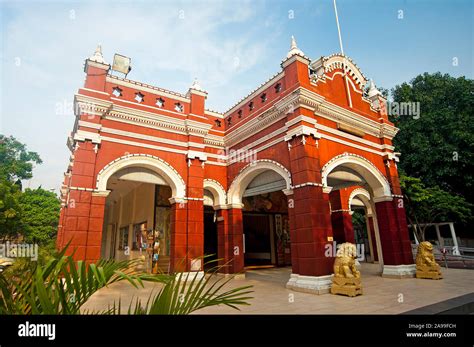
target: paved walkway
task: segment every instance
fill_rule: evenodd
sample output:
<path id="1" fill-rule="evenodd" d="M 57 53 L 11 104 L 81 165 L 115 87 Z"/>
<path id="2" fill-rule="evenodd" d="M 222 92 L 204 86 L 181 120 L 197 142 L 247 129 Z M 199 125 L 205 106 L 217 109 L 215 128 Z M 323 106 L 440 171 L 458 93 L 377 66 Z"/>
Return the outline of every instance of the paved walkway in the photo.
<path id="1" fill-rule="evenodd" d="M 317 295 L 298 292 L 286 289 L 285 285 L 291 273 L 291 268 L 281 268 L 254 270 L 246 271 L 246 279 L 234 279 L 228 286 L 235 287 L 246 285 L 253 285 L 254 291 L 250 306 L 245 306 L 239 311 L 226 307 L 210 307 L 197 312 L 201 314 L 329 314 L 397 314 L 474 292 L 474 270 L 441 268 L 445 279 L 440 280 L 404 279 L 393 279 L 383 278 L 378 275 L 378 265 L 363 263 L 361 270 L 364 295 L 353 298 L 331 294 Z M 104 288 L 94 295 L 83 308 L 91 310 L 99 310 L 104 309 L 115 300 L 121 299 L 123 307 L 127 307 L 132 297 L 140 297 L 145 303 L 150 292 L 158 289 L 152 284 L 146 284 L 144 288 L 136 290 L 126 282 L 114 284 L 108 288 Z"/>

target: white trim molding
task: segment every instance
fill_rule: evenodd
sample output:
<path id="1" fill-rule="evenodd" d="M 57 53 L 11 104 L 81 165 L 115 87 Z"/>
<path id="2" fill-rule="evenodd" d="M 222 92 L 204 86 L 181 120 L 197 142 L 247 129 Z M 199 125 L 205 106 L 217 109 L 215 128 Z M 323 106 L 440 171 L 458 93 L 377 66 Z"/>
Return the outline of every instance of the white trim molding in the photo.
<path id="1" fill-rule="evenodd" d="M 177 199 L 179 198 L 184 199 L 186 195 L 186 186 L 183 179 L 176 170 L 169 163 L 158 157 L 146 154 L 130 154 L 118 158 L 108 164 L 98 173 L 96 182 L 97 190 L 103 191 L 107 190 L 107 181 L 113 174 L 122 169 L 130 167 L 140 167 L 147 168 L 154 171 L 162 177 L 169 185 L 172 191 L 172 197 Z"/>
<path id="2" fill-rule="evenodd" d="M 322 180 L 323 186 L 327 186 L 328 175 L 338 166 L 343 165 L 347 166 L 360 174 L 364 178 L 368 185 L 373 189 L 374 199 L 386 196 L 391 196 L 391 190 L 389 182 L 386 178 L 374 164 L 367 159 L 359 155 L 346 152 L 333 158 L 326 163 L 321 170 L 322 174 Z"/>
<path id="3" fill-rule="evenodd" d="M 368 215 L 372 215 L 372 207 L 370 202 L 371 198 L 370 194 L 366 189 L 362 188 L 355 188 L 351 193 L 349 197 L 348 203 L 349 207 L 350 208 L 353 199 L 357 197 L 364 205 L 366 209 L 366 211 Z"/>
<path id="4" fill-rule="evenodd" d="M 291 178 L 291 172 L 281 164 L 275 161 L 267 159 L 260 159 L 252 162 L 240 170 L 239 174 L 235 177 L 230 186 L 227 195 L 229 204 L 241 204 L 243 195 L 245 190 L 252 180 L 258 175 L 268 170 L 276 171 L 286 182 L 286 189 L 292 189 Z"/>
<path id="5" fill-rule="evenodd" d="M 227 196 L 226 192 L 224 188 L 218 181 L 211 179 L 204 179 L 203 184 L 203 188 L 206 189 L 212 193 L 214 200 L 214 208 L 217 209 L 222 209 L 222 207 L 226 205 L 227 201 Z"/>

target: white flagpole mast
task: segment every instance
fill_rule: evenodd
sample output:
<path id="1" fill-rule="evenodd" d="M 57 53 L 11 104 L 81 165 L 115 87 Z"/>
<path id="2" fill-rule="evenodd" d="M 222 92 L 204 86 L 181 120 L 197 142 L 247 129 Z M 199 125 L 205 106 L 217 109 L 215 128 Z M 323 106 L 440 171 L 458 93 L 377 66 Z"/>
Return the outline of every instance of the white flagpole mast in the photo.
<path id="1" fill-rule="evenodd" d="M 340 27 L 338 16 L 336 1 L 337 0 L 333 0 L 335 13 L 336 20 L 338 32 L 339 41 L 341 53 L 343 56 L 343 66 L 344 76 L 346 88 L 346 92 L 350 108 L 351 106 L 352 108 L 352 102 L 349 88 L 348 79 L 346 72 L 346 58 L 344 54 L 343 46 Z"/>

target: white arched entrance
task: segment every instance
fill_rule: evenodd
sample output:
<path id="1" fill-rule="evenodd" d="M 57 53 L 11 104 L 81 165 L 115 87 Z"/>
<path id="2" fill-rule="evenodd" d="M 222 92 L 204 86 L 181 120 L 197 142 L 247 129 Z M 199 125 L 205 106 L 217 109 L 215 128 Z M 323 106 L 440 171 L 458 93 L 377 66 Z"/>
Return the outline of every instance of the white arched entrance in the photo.
<path id="1" fill-rule="evenodd" d="M 278 174 L 284 182 L 283 185 L 285 190 L 291 190 L 291 175 L 288 169 L 276 161 L 263 159 L 252 162 L 245 167 L 244 167 L 234 179 L 228 191 L 227 198 L 228 196 L 228 203 L 237 206 L 242 204 L 242 198 L 246 189 L 255 178 L 265 172 L 272 171 Z"/>
<path id="2" fill-rule="evenodd" d="M 169 263 L 171 235 L 171 212 L 172 204 L 177 201 L 184 201 L 186 194 L 186 186 L 184 180 L 172 166 L 159 157 L 143 154 L 130 154 L 116 159 L 105 166 L 97 175 L 96 190 L 108 193 L 105 203 L 102 237 L 101 254 L 102 258 L 111 258 L 119 260 L 139 258 L 143 260 L 143 266 L 146 271 L 168 271 Z"/>
<path id="3" fill-rule="evenodd" d="M 292 190 L 291 175 L 288 169 L 276 161 L 264 159 L 252 162 L 243 168 L 232 182 L 227 195 L 229 208 L 242 209 L 242 219 L 238 222 L 242 225 L 244 245 L 244 263 L 246 267 L 286 266 L 291 264 L 291 245 L 289 225 L 289 216 L 287 194 Z"/>
<path id="4" fill-rule="evenodd" d="M 353 175 L 358 176 L 363 179 L 372 191 L 375 200 L 382 199 L 386 200 L 391 198 L 391 192 L 390 185 L 386 178 L 375 165 L 363 157 L 355 154 L 345 153 L 335 157 L 325 164 L 322 169 L 322 181 L 323 187 L 328 187 L 328 181 L 330 178 L 331 173 L 335 172 L 337 168 L 346 169 L 345 175 Z"/>
<path id="5" fill-rule="evenodd" d="M 184 180 L 172 166 L 160 158 L 155 156 L 143 154 L 130 154 L 116 159 L 104 167 L 97 175 L 97 190 L 102 191 L 107 191 L 107 183 L 110 177 L 115 173 L 123 169 L 135 167 L 148 169 L 157 174 L 169 185 L 172 191 L 172 197 L 176 199 L 182 199 L 185 197 L 186 187 Z"/>

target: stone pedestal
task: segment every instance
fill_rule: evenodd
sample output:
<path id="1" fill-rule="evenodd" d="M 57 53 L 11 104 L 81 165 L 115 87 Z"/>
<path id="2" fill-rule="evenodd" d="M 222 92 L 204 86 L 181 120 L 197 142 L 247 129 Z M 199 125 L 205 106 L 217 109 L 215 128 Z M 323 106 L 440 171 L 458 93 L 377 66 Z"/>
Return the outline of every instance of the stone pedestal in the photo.
<path id="1" fill-rule="evenodd" d="M 384 265 L 383 270 L 382 277 L 391 278 L 399 278 L 397 279 L 406 278 L 413 278 L 415 275 L 416 269 L 416 265 L 414 264 L 410 264 L 408 265 Z"/>
<path id="2" fill-rule="evenodd" d="M 331 294 L 337 294 L 344 295 L 352 297 L 363 294 L 363 292 L 360 278 L 334 277 L 332 281 Z"/>
<path id="3" fill-rule="evenodd" d="M 334 275 L 318 276 L 307 276 L 296 274 L 291 274 L 290 278 L 287 284 L 286 283 L 286 288 L 296 291 L 315 294 L 324 294 L 329 293 L 331 286 L 331 280 Z"/>
<path id="4" fill-rule="evenodd" d="M 436 267 L 424 266 L 417 266 L 416 273 L 416 278 L 425 279 L 433 279 L 438 280 L 443 278 L 439 265 L 438 266 L 438 263 Z"/>

